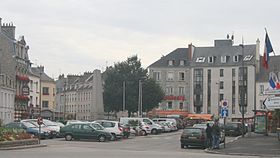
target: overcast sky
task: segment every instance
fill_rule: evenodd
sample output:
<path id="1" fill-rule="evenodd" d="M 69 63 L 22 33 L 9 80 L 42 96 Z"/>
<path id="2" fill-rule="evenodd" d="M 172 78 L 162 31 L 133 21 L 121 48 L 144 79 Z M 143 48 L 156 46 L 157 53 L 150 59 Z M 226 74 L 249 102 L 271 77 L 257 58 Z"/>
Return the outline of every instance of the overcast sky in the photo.
<path id="1" fill-rule="evenodd" d="M 165 55 L 177 48 L 187 47 L 188 43 L 192 43 L 196 46 L 213 46 L 214 39 L 225 39 L 227 34 L 234 34 L 235 38 L 234 43 L 239 45 L 243 36 L 245 44 L 254 44 L 259 37 L 261 44 L 261 52 L 263 52 L 263 47 L 265 32 L 264 28 L 267 28 L 272 44 L 276 54 L 280 55 L 280 23 L 279 19 L 280 11 L 280 1 L 272 0 L 157 0 L 24 0 L 20 1 L 16 0 L 9 0 L 0 2 L 0 16 L 2 19 L 2 23 L 12 22 L 16 27 L 16 38 L 23 34 L 27 43 L 30 46 L 29 55 L 30 60 L 36 65 L 41 65 L 45 66 L 45 72 L 51 77 L 57 78 L 59 74 L 80 74 L 86 71 L 93 71 L 95 68 L 104 71 L 106 67 L 125 60 L 132 55 L 138 55 L 142 62 L 143 67 L 145 68 L 157 60 L 163 55 Z"/>

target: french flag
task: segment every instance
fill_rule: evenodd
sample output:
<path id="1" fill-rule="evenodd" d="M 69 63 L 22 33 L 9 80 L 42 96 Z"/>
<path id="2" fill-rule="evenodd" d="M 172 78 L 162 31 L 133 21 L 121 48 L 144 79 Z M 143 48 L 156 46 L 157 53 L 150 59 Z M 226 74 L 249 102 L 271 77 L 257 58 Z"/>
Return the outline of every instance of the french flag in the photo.
<path id="1" fill-rule="evenodd" d="M 262 63 L 264 68 L 268 69 L 269 55 L 271 52 L 274 52 L 272 46 L 268 35 L 266 31 L 265 42 L 265 44 L 264 51 L 263 59 Z"/>

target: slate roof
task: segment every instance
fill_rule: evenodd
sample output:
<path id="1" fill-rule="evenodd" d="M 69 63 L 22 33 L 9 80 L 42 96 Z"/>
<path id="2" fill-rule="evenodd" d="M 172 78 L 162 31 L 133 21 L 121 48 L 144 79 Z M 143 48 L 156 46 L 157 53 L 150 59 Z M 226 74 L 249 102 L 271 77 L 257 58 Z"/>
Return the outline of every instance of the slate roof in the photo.
<path id="1" fill-rule="evenodd" d="M 180 64 L 180 60 L 185 60 L 186 62 L 185 66 L 189 65 L 188 60 L 189 60 L 188 57 L 188 48 L 177 48 L 177 49 L 168 54 L 168 55 L 161 57 L 161 59 L 160 59 L 149 66 L 150 67 L 171 67 L 167 65 L 169 60 L 174 60 L 175 63 L 174 64 L 172 67 L 177 67 L 175 66 L 179 67 L 177 66 L 183 67 Z"/>
<path id="2" fill-rule="evenodd" d="M 41 77 L 42 82 L 43 81 L 50 82 L 55 82 L 53 81 L 55 80 L 50 77 L 44 72 L 42 72 Z M 40 69 L 37 67 L 32 67 L 31 70 L 33 74 L 40 77 Z"/>
<path id="3" fill-rule="evenodd" d="M 154 68 L 157 67 L 179 67 L 177 66 L 183 67 L 180 65 L 180 60 L 185 60 L 186 62 L 185 67 L 192 66 L 196 66 L 194 67 L 201 66 L 205 67 L 222 66 L 233 66 L 240 65 L 242 61 L 242 47 L 238 45 L 233 46 L 232 44 L 233 44 L 232 40 L 228 39 L 224 40 L 215 40 L 215 46 L 209 47 L 194 47 L 194 50 L 192 60 L 189 59 L 188 50 L 188 48 L 178 48 L 167 55 L 163 57 L 149 66 Z M 248 61 L 244 61 L 244 64 L 254 64 L 256 51 L 256 44 L 251 44 L 253 45 L 244 45 L 244 58 L 248 55 L 252 55 L 252 58 Z M 227 58 L 227 62 L 222 64 L 221 60 L 221 56 L 228 56 Z M 197 58 L 199 58 L 200 57 L 205 57 L 205 58 L 204 62 L 196 62 Z M 168 66 L 168 61 L 170 60 L 174 60 L 175 62 L 173 66 Z M 234 55 L 239 57 L 239 61 L 237 62 L 233 62 Z M 208 61 L 208 57 L 213 57 L 214 61 L 213 63 L 209 63 Z"/>
<path id="4" fill-rule="evenodd" d="M 280 55 L 275 56 L 271 55 L 273 56 L 270 56 L 270 59 L 268 65 L 269 65 L 268 69 L 266 69 L 262 66 L 262 62 L 263 58 L 261 55 L 260 60 L 260 72 L 258 76 L 257 77 L 257 81 L 260 82 L 268 82 L 269 78 L 269 74 L 270 72 L 274 72 L 278 75 L 278 74 L 280 71 Z M 279 76 L 280 77 L 279 75 L 278 77 L 280 80 Z"/>

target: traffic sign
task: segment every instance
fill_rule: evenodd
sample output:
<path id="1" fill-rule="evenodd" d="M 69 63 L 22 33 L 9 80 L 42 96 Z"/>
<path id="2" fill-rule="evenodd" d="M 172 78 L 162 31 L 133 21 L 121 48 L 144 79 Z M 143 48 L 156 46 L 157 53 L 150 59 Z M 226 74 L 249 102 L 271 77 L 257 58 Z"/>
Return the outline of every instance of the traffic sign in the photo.
<path id="1" fill-rule="evenodd" d="M 264 91 L 264 94 L 267 95 L 280 95 L 280 89 L 272 89 Z"/>
<path id="2" fill-rule="evenodd" d="M 42 117 L 38 117 L 37 121 L 38 125 L 42 125 L 43 124 L 43 120 Z"/>
<path id="3" fill-rule="evenodd" d="M 280 97 L 268 97 L 270 98 L 266 98 L 263 102 L 263 105 L 268 109 L 280 109 Z"/>
<path id="4" fill-rule="evenodd" d="M 228 117 L 228 108 L 222 108 L 221 107 L 220 116 L 224 118 L 227 117 Z"/>

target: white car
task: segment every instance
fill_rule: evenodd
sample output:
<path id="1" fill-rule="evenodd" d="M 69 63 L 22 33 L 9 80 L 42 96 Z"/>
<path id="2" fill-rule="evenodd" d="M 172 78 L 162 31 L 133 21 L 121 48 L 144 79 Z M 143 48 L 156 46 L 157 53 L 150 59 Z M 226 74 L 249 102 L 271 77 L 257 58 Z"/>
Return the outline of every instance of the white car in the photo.
<path id="1" fill-rule="evenodd" d="M 171 126 L 169 125 L 165 122 L 160 122 L 159 124 L 163 126 L 163 132 L 171 132 Z"/>
<path id="2" fill-rule="evenodd" d="M 53 122 L 49 120 L 45 119 L 43 119 L 43 123 L 41 127 L 44 128 L 46 128 L 51 131 L 51 135 L 54 137 L 58 137 L 60 132 L 60 126 Z M 39 126 L 37 122 L 37 119 L 28 119 L 24 120 L 21 120 L 21 122 L 31 122 L 36 125 Z"/>
<path id="3" fill-rule="evenodd" d="M 105 131 L 110 132 L 112 135 L 112 139 L 114 140 L 118 138 L 122 138 L 123 136 L 123 130 L 119 122 L 117 121 L 100 120 L 95 120 L 97 121 L 93 121 L 93 123 L 98 123 L 105 128 Z"/>

